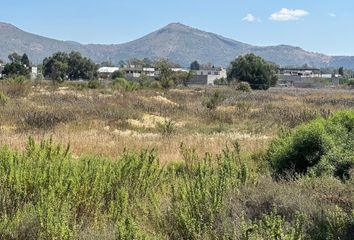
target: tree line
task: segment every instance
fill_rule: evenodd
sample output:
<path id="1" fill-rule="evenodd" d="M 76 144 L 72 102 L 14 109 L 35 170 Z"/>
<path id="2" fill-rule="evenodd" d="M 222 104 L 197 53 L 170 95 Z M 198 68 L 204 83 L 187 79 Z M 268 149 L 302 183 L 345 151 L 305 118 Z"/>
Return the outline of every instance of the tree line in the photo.
<path id="1" fill-rule="evenodd" d="M 94 80 L 98 79 L 98 70 L 100 66 L 115 66 L 109 61 L 97 64 L 90 59 L 83 56 L 78 52 L 64 53 L 66 52 L 58 52 L 44 59 L 40 68 L 45 78 L 50 79 L 56 82 L 62 82 L 66 80 Z M 221 79 L 220 84 L 228 84 L 244 82 L 248 84 L 253 89 L 262 89 L 264 90 L 276 85 L 277 80 L 278 67 L 276 64 L 269 62 L 260 57 L 253 54 L 241 55 L 231 62 L 227 70 L 227 79 Z M 201 64 L 197 61 L 193 61 L 190 65 L 190 72 L 174 72 L 171 68 L 179 68 L 182 66 L 165 59 L 152 60 L 148 58 L 138 59 L 134 58 L 126 61 L 121 61 L 117 64 L 121 67 L 128 65 L 132 65 L 144 67 L 153 67 L 159 72 L 159 76 L 155 80 L 159 81 L 163 88 L 169 88 L 175 85 L 187 85 L 191 79 L 195 71 L 202 69 L 209 69 L 213 67 L 210 63 L 205 64 Z M 16 75 L 21 75 L 29 78 L 31 71 L 31 64 L 30 60 L 26 54 L 21 55 L 14 53 L 7 56 L 10 62 L 6 64 L 2 73 L 6 76 L 10 77 Z M 341 68 L 336 71 L 343 76 L 350 75 L 354 72 Z M 124 78 L 123 72 L 117 72 L 112 75 L 112 79 L 119 78 Z M 332 68 L 330 71 L 334 71 Z"/>

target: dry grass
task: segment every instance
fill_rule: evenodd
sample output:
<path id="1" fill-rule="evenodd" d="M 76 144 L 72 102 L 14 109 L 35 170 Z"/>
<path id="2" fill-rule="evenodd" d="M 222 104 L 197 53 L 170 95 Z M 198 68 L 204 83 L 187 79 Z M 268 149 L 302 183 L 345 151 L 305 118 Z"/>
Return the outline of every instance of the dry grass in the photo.
<path id="1" fill-rule="evenodd" d="M 91 90 L 80 90 L 70 85 L 55 87 L 43 84 L 32 87 L 28 96 L 10 96 L 6 104 L 0 107 L 0 144 L 5 144 L 22 149 L 25 145 L 28 137 L 32 135 L 39 139 L 45 137 L 52 136 L 55 141 L 66 143 L 70 142 L 72 150 L 76 155 L 89 154 L 112 156 L 120 155 L 125 149 L 136 149 L 157 148 L 162 162 L 180 159 L 179 148 L 182 141 L 190 146 L 194 146 L 201 155 L 207 152 L 217 153 L 224 149 L 225 145 L 235 140 L 239 140 L 245 152 L 252 152 L 263 149 L 282 127 L 293 127 L 313 119 L 319 115 L 326 117 L 332 112 L 344 108 L 354 108 L 354 95 L 353 91 L 335 90 L 273 89 L 269 91 L 257 91 L 249 93 L 244 93 L 230 89 L 219 88 L 223 100 L 215 110 L 209 110 L 203 104 L 206 99 L 210 98 L 215 90 L 210 88 L 200 89 L 175 89 L 168 92 L 159 92 L 152 90 L 144 90 L 133 92 L 114 91 L 109 89 Z M 29 124 L 28 119 L 32 112 L 48 113 L 55 116 L 61 116 L 66 121 L 56 121 L 54 125 L 50 123 Z M 175 133 L 168 137 L 162 136 L 157 127 L 166 120 L 174 121 Z M 42 125 L 50 127 L 41 129 Z M 47 121 L 44 117 L 41 121 Z"/>

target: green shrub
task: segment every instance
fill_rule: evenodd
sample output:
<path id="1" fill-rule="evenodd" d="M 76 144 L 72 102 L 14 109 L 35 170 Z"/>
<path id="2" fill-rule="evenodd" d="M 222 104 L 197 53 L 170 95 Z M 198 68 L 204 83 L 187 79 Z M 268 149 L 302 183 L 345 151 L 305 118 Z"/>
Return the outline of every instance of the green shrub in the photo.
<path id="1" fill-rule="evenodd" d="M 161 135 L 165 136 L 166 137 L 170 136 L 176 132 L 176 124 L 171 120 L 169 120 L 165 119 L 165 121 L 161 123 L 159 121 L 157 124 L 157 128 Z"/>
<path id="2" fill-rule="evenodd" d="M 248 92 L 252 91 L 252 89 L 249 83 L 247 82 L 241 82 L 237 84 L 236 89 L 243 92 Z"/>
<path id="3" fill-rule="evenodd" d="M 290 132 L 283 133 L 276 139 L 272 141 L 267 153 L 267 157 L 271 166 L 276 174 L 283 174 L 291 172 L 303 174 L 308 173 L 315 175 L 329 174 L 339 177 L 343 179 L 348 177 L 350 169 L 354 167 L 354 154 L 352 146 L 354 146 L 354 135 L 353 131 L 354 121 L 354 111 L 349 110 L 338 112 L 327 119 L 320 118 L 297 128 Z"/>
<path id="4" fill-rule="evenodd" d="M 8 101 L 8 97 L 2 92 L 0 90 L 0 106 L 5 106 L 6 105 Z"/>
<path id="5" fill-rule="evenodd" d="M 303 232 L 304 234 L 304 221 L 303 216 L 300 215 L 296 216 L 296 221 L 293 225 L 289 224 L 286 220 L 276 213 L 276 211 L 274 211 L 268 215 L 264 215 L 262 219 L 255 221 L 252 223 L 244 224 L 242 234 L 242 239 L 246 240 L 251 239 L 263 239 L 276 240 L 280 239 L 295 240 L 299 240 L 304 239 Z"/>
<path id="6" fill-rule="evenodd" d="M 224 196 L 230 187 L 235 187 L 245 182 L 248 177 L 248 172 L 244 164 L 238 165 L 238 161 L 240 164 L 239 151 L 236 144 L 233 150 L 227 148 L 222 154 L 215 157 L 208 154 L 202 159 L 197 158 L 194 151 L 187 148 L 183 145 L 181 146 L 186 163 L 183 171 L 181 171 L 180 184 L 177 180 L 178 185 L 172 183 L 171 210 L 167 214 L 167 233 L 170 239 L 221 239 L 227 235 L 221 227 L 219 222 L 221 214 L 224 210 L 225 201 Z"/>
<path id="7" fill-rule="evenodd" d="M 113 88 L 122 90 L 127 91 L 133 91 L 138 90 L 140 86 L 136 83 L 132 81 L 129 81 L 123 78 L 117 78 L 112 82 L 113 86 Z"/>
<path id="8" fill-rule="evenodd" d="M 203 103 L 206 108 L 210 110 L 212 110 L 216 109 L 219 104 L 223 101 L 223 98 L 219 91 L 215 91 L 212 95 L 213 96 L 208 97 Z"/>
<path id="9" fill-rule="evenodd" d="M 153 207 L 158 204 L 158 200 L 154 197 L 154 193 L 158 191 L 164 178 L 164 170 L 159 164 L 155 151 L 143 151 L 139 154 L 127 152 L 115 161 L 110 161 L 96 157 L 88 157 L 77 159 L 72 158 L 68 147 L 56 146 L 50 141 L 43 141 L 39 144 L 30 139 L 26 149 L 23 153 L 12 151 L 6 147 L 0 148 L 0 239 L 79 239 L 78 232 L 89 227 L 94 228 L 96 224 L 105 220 L 113 229 L 114 239 L 146 239 L 149 233 L 143 231 L 137 224 L 143 220 L 139 217 L 142 212 L 152 212 Z"/>
<path id="10" fill-rule="evenodd" d="M 3 92 L 5 94 L 10 97 L 22 97 L 26 96 L 29 92 L 31 87 L 31 85 L 29 81 L 25 81 L 28 80 L 23 76 L 15 76 L 17 77 L 7 79 L 0 82 L 0 88 Z"/>
<path id="11" fill-rule="evenodd" d="M 99 80 L 90 80 L 88 83 L 88 88 L 93 89 L 97 89 L 101 87 L 101 84 Z"/>

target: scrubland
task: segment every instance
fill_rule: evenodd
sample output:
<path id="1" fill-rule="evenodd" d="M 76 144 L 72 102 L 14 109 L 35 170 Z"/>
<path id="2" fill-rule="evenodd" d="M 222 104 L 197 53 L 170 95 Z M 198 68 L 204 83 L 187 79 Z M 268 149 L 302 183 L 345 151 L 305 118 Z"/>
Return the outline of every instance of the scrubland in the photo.
<path id="1" fill-rule="evenodd" d="M 271 89 L 267 91 L 241 92 L 228 87 L 211 88 L 205 87 L 176 88 L 165 91 L 154 89 L 125 90 L 113 88 L 109 85 L 91 87 L 85 83 L 65 83 L 58 85 L 42 82 L 1 81 L 0 89 L 0 239 L 353 239 L 354 233 L 354 112 L 354 92 L 349 90 L 309 89 Z"/>

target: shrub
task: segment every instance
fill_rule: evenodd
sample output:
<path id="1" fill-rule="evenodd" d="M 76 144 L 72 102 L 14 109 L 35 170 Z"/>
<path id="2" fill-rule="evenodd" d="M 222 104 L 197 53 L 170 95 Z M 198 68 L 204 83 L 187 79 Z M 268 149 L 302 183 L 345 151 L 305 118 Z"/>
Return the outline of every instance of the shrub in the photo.
<path id="1" fill-rule="evenodd" d="M 212 95 L 213 96 L 208 97 L 203 103 L 206 108 L 210 110 L 212 110 L 216 109 L 219 104 L 223 101 L 223 97 L 221 95 L 219 91 L 215 91 Z"/>
<path id="2" fill-rule="evenodd" d="M 36 111 L 34 112 L 30 112 L 25 115 L 24 120 L 25 124 L 32 128 L 43 129 L 50 129 L 54 127 L 60 123 L 63 123 L 71 121 L 75 119 L 75 116 L 70 112 L 64 112 L 56 111 L 52 112 L 42 111 Z"/>
<path id="3" fill-rule="evenodd" d="M 182 182 L 178 184 L 172 184 L 171 209 L 167 214 L 167 233 L 170 239 L 222 239 L 227 236 L 224 230 L 220 225 L 220 217 L 225 205 L 225 194 L 230 187 L 234 187 L 246 181 L 248 177 L 247 168 L 244 164 L 238 165 L 235 163 L 240 162 L 238 145 L 236 143 L 233 149 L 226 149 L 221 155 L 214 157 L 208 154 L 202 159 L 197 159 L 194 150 L 186 149 L 184 145 L 181 146 L 186 164 L 180 172 Z"/>
<path id="4" fill-rule="evenodd" d="M 236 89 L 243 92 L 250 92 L 252 89 L 249 83 L 247 82 L 241 82 L 237 84 Z"/>
<path id="5" fill-rule="evenodd" d="M 175 123 L 171 120 L 169 120 L 165 119 L 165 121 L 161 123 L 159 121 L 157 124 L 157 128 L 160 133 L 164 136 L 167 137 L 175 133 L 176 129 L 176 127 Z"/>
<path id="6" fill-rule="evenodd" d="M 90 80 L 88 83 L 88 88 L 92 89 L 96 89 L 100 88 L 101 84 L 99 80 Z"/>
<path id="7" fill-rule="evenodd" d="M 267 153 L 267 158 L 276 174 L 283 174 L 287 172 L 299 173 L 301 174 L 310 173 L 314 175 L 330 174 L 342 178 L 348 178 L 350 169 L 354 167 L 354 156 L 352 147 L 354 143 L 354 136 L 353 132 L 354 120 L 354 111 L 349 110 L 338 112 L 331 117 L 327 119 L 320 118 L 297 128 L 291 132 L 286 132 L 282 134 L 276 139 L 272 141 Z"/>
<path id="8" fill-rule="evenodd" d="M 8 97 L 2 92 L 0 90 L 0 106 L 2 106 L 6 105 L 8 101 Z"/>
<path id="9" fill-rule="evenodd" d="M 17 77 L 7 79 L 3 81 L 1 81 L 0 85 L 3 92 L 5 94 L 10 97 L 22 97 L 26 96 L 29 92 L 31 87 L 31 85 L 29 81 L 26 81 L 26 78 L 22 76 L 15 76 Z"/>
<path id="10" fill-rule="evenodd" d="M 126 79 L 122 78 L 118 78 L 114 80 L 112 84 L 113 84 L 113 88 L 114 88 L 126 91 L 134 91 L 139 89 L 139 84 L 136 83 L 132 81 L 127 81 Z"/>

